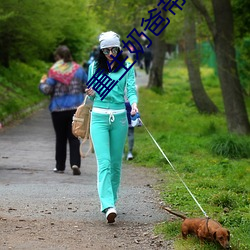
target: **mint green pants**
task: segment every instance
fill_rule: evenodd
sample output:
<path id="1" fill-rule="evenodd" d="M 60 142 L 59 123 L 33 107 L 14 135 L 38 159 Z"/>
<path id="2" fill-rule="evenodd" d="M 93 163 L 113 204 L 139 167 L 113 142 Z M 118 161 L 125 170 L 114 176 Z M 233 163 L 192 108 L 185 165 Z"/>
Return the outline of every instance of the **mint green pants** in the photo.
<path id="1" fill-rule="evenodd" d="M 101 210 L 103 213 L 105 209 L 111 207 L 115 207 L 116 202 L 118 197 L 118 191 L 120 184 L 121 175 L 122 157 L 127 134 L 128 128 L 128 123 L 127 119 L 126 112 L 112 115 L 114 119 L 111 118 L 109 114 L 103 114 L 92 112 L 91 117 L 91 122 L 90 129 L 91 137 L 93 142 L 95 153 L 97 161 L 97 187 L 100 200 L 101 204 Z"/>

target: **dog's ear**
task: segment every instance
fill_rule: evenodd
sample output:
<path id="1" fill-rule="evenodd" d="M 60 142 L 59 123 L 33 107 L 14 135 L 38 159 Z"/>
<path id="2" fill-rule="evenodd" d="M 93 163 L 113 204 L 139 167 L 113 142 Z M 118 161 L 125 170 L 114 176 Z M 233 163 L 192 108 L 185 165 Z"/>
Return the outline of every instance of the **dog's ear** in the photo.
<path id="1" fill-rule="evenodd" d="M 216 232 L 214 232 L 213 235 L 213 239 L 216 240 Z"/>
<path id="2" fill-rule="evenodd" d="M 228 238 L 227 236 L 229 242 L 230 238 L 230 232 L 231 231 L 227 230 L 228 234 Z"/>

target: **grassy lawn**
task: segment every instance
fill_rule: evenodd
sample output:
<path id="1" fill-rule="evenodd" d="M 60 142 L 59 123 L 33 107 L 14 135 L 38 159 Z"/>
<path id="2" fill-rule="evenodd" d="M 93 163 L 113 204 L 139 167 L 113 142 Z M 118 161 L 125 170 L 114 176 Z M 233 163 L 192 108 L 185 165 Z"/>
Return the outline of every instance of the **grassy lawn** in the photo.
<path id="1" fill-rule="evenodd" d="M 160 190 L 162 201 L 176 211 L 181 211 L 189 217 L 203 217 L 204 215 L 184 186 L 180 179 L 184 181 L 209 217 L 218 221 L 231 232 L 231 241 L 232 249 L 250 249 L 250 217 L 249 208 L 250 198 L 249 194 L 250 182 L 250 137 L 242 137 L 228 134 L 221 93 L 218 80 L 212 69 L 204 67 L 201 70 L 203 83 L 207 92 L 214 103 L 218 106 L 220 113 L 216 115 L 203 115 L 198 113 L 193 101 L 191 92 L 189 87 L 187 71 L 182 60 L 173 60 L 168 63 L 164 70 L 164 93 L 160 94 L 148 89 L 143 88 L 139 90 L 140 101 L 139 106 L 142 120 L 172 164 L 172 168 L 156 146 L 144 127 L 136 128 L 135 135 L 134 164 L 140 166 L 157 167 L 162 175 L 162 183 L 155 187 Z M 162 234 L 168 239 L 175 239 L 175 248 L 179 250 L 186 249 L 220 249 L 214 244 L 206 244 L 202 247 L 198 240 L 192 236 L 190 240 L 184 242 L 179 236 L 180 232 L 181 219 L 178 218 L 172 222 L 163 223 L 156 226 L 156 232 Z M 250 115 L 250 102 L 249 97 L 247 101 L 248 112 Z"/>

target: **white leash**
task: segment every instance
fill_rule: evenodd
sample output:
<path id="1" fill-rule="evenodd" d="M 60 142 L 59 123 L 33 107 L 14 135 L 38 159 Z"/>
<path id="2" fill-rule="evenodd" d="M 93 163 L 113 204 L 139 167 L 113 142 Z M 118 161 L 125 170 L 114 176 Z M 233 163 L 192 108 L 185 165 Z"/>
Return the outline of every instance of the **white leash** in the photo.
<path id="1" fill-rule="evenodd" d="M 165 154 L 159 145 L 154 138 L 145 125 L 140 118 L 139 118 L 141 122 L 152 139 L 158 148 L 169 164 L 176 173 L 179 178 L 187 190 L 198 206 L 205 216 L 205 217 L 209 218 L 208 217 L 206 213 L 202 208 L 201 206 L 192 193 L 188 187 L 182 179 L 175 168 Z"/>

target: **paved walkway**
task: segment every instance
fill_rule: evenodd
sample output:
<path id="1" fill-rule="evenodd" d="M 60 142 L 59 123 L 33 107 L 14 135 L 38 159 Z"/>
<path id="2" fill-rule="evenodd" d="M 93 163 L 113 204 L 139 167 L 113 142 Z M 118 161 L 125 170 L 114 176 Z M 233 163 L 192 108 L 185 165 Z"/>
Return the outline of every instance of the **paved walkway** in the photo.
<path id="1" fill-rule="evenodd" d="M 146 87 L 148 83 L 148 80 L 149 76 L 145 74 L 145 71 L 140 69 L 137 66 L 136 69 L 136 74 L 137 74 L 136 78 L 136 82 L 139 88 L 142 87 Z"/>
<path id="2" fill-rule="evenodd" d="M 74 219 L 86 217 L 85 220 L 103 220 L 103 216 L 99 212 L 99 200 L 97 195 L 96 182 L 96 164 L 95 155 L 93 154 L 82 160 L 82 176 L 73 176 L 68 162 L 65 174 L 57 174 L 52 171 L 55 165 L 54 156 L 54 133 L 49 113 L 47 108 L 40 110 L 32 116 L 11 128 L 6 129 L 0 133 L 0 192 L 1 201 L 6 200 L 1 206 L 6 208 L 15 206 L 19 202 L 25 204 L 33 196 L 40 206 L 45 208 L 47 203 L 53 203 L 54 196 L 64 199 L 74 199 L 75 206 L 79 207 L 80 213 L 74 213 L 70 215 Z M 121 203 L 118 207 L 124 212 L 128 206 L 133 207 L 135 204 L 135 199 L 138 206 L 138 210 L 149 210 L 143 205 L 150 206 L 150 204 L 145 204 L 147 194 L 143 194 L 146 184 L 152 184 L 150 179 L 141 178 L 136 174 L 143 175 L 143 170 L 146 175 L 146 169 L 141 169 L 130 167 L 125 165 L 123 171 L 123 181 L 121 191 Z M 142 222 L 157 221 L 162 217 L 158 214 L 148 214 L 148 216 L 136 217 L 144 212 L 127 215 L 122 214 L 121 218 L 128 220 L 141 220 Z M 26 210 L 24 207 L 22 212 L 30 216 L 30 211 Z M 61 214 L 58 210 L 55 215 L 60 219 Z M 93 219 L 89 213 L 83 212 L 87 210 L 92 211 Z M 125 198 L 126 202 L 122 202 Z"/>
<path id="3" fill-rule="evenodd" d="M 99 201 L 96 186 L 96 162 L 94 154 L 82 160 L 82 176 L 73 176 L 69 163 L 64 174 L 57 174 L 52 171 L 55 165 L 54 156 L 54 133 L 49 112 L 47 107 L 41 109 L 31 116 L 23 120 L 11 127 L 0 130 L 0 218 L 19 218 L 37 220 L 41 220 L 48 219 L 57 221 L 96 222 L 97 230 L 103 227 L 105 220 L 104 216 L 100 212 Z M 138 223 L 142 225 L 148 224 L 153 226 L 156 223 L 166 220 L 166 213 L 159 208 L 159 202 L 157 193 L 151 187 L 157 183 L 158 176 L 155 170 L 135 167 L 124 164 L 123 171 L 123 176 L 119 201 L 117 205 L 118 213 L 117 223 L 123 223 L 124 228 L 132 226 L 130 223 Z M 147 76 L 138 74 L 138 84 L 141 85 Z M 4 249 L 2 244 L 7 244 L 0 236 L 0 249 Z M 135 242 L 131 242 L 130 250 Z M 18 246 L 12 249 L 19 249 Z M 154 249 L 150 247 L 144 249 Z"/>

